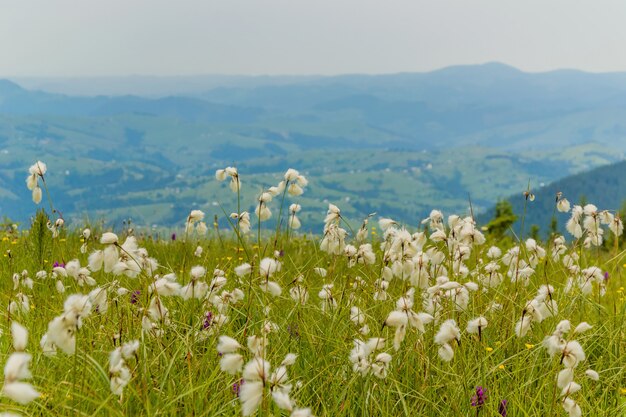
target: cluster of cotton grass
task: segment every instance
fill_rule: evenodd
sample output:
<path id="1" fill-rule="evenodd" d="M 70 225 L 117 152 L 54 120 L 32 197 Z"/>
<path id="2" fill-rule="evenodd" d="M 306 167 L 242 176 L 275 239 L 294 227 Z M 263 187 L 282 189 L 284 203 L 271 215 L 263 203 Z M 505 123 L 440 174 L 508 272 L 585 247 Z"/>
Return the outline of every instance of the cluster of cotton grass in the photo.
<path id="1" fill-rule="evenodd" d="M 385 301 L 391 282 L 398 281 L 403 288 L 410 287 L 396 303 L 396 309 L 389 313 L 383 324 L 394 329 L 393 348 L 399 350 L 409 328 L 415 329 L 418 338 L 422 337 L 428 324 L 434 321 L 439 327 L 433 342 L 439 346 L 438 353 L 443 362 L 454 359 L 454 346 L 461 342 L 461 330 L 450 312 L 466 310 L 472 293 L 479 292 L 487 293 L 502 284 L 503 276 L 500 270 L 504 269 L 511 283 L 525 287 L 533 281 L 538 264 L 546 258 L 546 251 L 533 239 L 529 239 L 510 249 L 503 256 L 500 248 L 492 247 L 487 250 L 488 264 L 470 271 L 466 263 L 472 253 L 479 250 L 485 239 L 471 217 L 450 216 L 445 228 L 441 211 L 433 210 L 428 218 L 422 222 L 430 225 L 430 236 L 423 232 L 411 233 L 391 219 L 381 219 L 379 225 L 385 233 L 380 248 L 382 255 L 382 266 L 379 279 L 373 285 L 372 301 Z M 561 353 L 561 363 L 566 367 L 559 375 L 557 385 L 562 391 L 563 407 L 571 417 L 581 415 L 581 410 L 571 396 L 581 388 L 573 379 L 575 367 L 586 358 L 578 341 L 562 339 L 569 330 L 569 321 L 563 320 L 557 327 L 555 333 L 544 342 L 550 354 Z M 601 245 L 605 225 L 617 238 L 623 234 L 622 219 L 607 211 L 600 211 L 592 204 L 583 207 L 574 206 L 566 229 L 586 247 Z M 320 249 L 332 255 L 345 255 L 349 268 L 357 263 L 374 264 L 376 258 L 368 256 L 371 250 L 370 244 L 360 244 L 362 230 L 355 236 L 354 244 L 346 244 L 347 231 L 341 227 L 341 209 L 331 204 L 328 210 Z M 588 296 L 595 290 L 601 297 L 606 291 L 606 280 L 600 268 L 593 266 L 580 270 L 577 252 L 573 250 L 569 252 L 563 236 L 555 236 L 553 242 L 551 260 L 561 261 L 571 275 L 565 288 L 565 293 L 571 293 L 576 283 L 582 294 Z M 371 372 L 381 378 L 386 377 L 392 358 L 388 353 L 375 353 L 385 349 L 385 338 L 375 337 L 365 342 L 356 338 L 349 356 L 355 371 L 365 375 Z M 558 315 L 558 306 L 553 285 L 544 284 L 539 287 L 536 297 L 523 305 L 520 319 L 515 326 L 515 333 L 520 337 L 526 336 L 533 324 Z M 466 331 L 480 340 L 489 323 L 486 317 L 479 316 L 467 321 Z M 360 307 L 352 306 L 350 319 L 359 326 L 365 323 Z M 569 211 L 569 204 L 560 194 L 556 205 L 559 211 Z M 423 311 L 415 311 L 415 291 L 421 291 Z M 583 321 L 571 334 L 579 334 L 592 328 Z M 503 307 L 494 301 L 484 315 L 499 311 Z M 599 377 L 597 371 L 588 369 L 585 374 L 596 381 Z M 329 283 L 322 290 L 328 292 Z"/>
<path id="2" fill-rule="evenodd" d="M 5 365 L 4 372 L 4 381 L 1 394 L 21 404 L 26 404 L 40 397 L 40 393 L 29 383 L 25 382 L 33 377 L 29 369 L 32 358 L 32 355 L 25 352 L 28 340 L 28 330 L 16 322 L 11 322 L 11 332 L 14 352 L 9 357 Z"/>
<path id="3" fill-rule="evenodd" d="M 559 373 L 557 379 L 557 386 L 561 391 L 562 405 L 564 409 L 570 417 L 578 417 L 582 415 L 582 411 L 580 407 L 571 396 L 582 389 L 581 385 L 574 381 L 575 375 L 575 370 L 579 364 L 585 361 L 586 356 L 582 346 L 577 340 L 573 340 L 573 337 L 588 331 L 593 327 L 584 321 L 579 324 L 571 332 L 571 324 L 569 320 L 563 320 L 557 325 L 555 330 L 551 336 L 544 337 L 543 345 L 551 356 L 558 356 L 560 363 L 564 368 Z M 599 381 L 599 375 L 594 369 L 587 369 L 584 374 L 593 381 Z"/>
<path id="4" fill-rule="evenodd" d="M 300 197 L 309 181 L 296 170 L 289 169 L 278 184 L 263 190 L 253 204 L 258 223 L 257 255 L 249 256 L 251 215 L 240 208 L 241 177 L 236 168 L 230 167 L 215 172 L 219 182 L 230 178 L 230 190 L 238 195 L 237 210 L 226 217 L 248 258 L 231 269 L 214 268 L 212 274 L 201 261 L 176 273 L 165 258 L 159 262 L 132 234 L 121 240 L 114 232 L 104 232 L 98 237 L 85 228 L 80 253 L 91 252 L 85 265 L 78 258 L 35 274 L 39 281 L 51 280 L 60 296 L 68 286 L 84 291 L 66 296 L 62 309 L 53 314 L 39 345 L 44 355 L 77 355 L 82 325 L 96 316 L 110 317 L 109 303 L 120 304 L 129 298 L 136 308 L 143 340 L 163 340 L 167 337 L 180 337 L 181 322 L 190 319 L 192 343 L 216 343 L 221 371 L 236 378 L 241 413 L 246 417 L 261 409 L 267 414 L 271 403 L 293 417 L 313 416 L 311 409 L 297 407 L 298 382 L 288 377 L 299 355 L 290 352 L 281 359 L 270 348 L 269 335 L 280 331 L 273 308 L 278 299 L 292 304 L 295 309 L 302 306 L 323 317 L 340 314 L 344 307 L 348 312 L 351 345 L 337 361 L 350 367 L 357 378 L 386 379 L 395 372 L 395 355 L 414 356 L 417 347 L 424 356 L 432 345 L 434 360 L 452 364 L 463 343 L 481 343 L 487 332 L 498 332 L 489 325 L 504 309 L 494 295 L 506 283 L 520 289 L 538 288 L 533 299 L 521 302 L 512 297 L 517 323 L 511 323 L 511 332 L 521 339 L 528 337 L 545 319 L 560 319 L 559 296 L 576 294 L 585 297 L 606 294 L 606 281 L 599 266 L 581 267 L 579 250 L 568 247 L 564 236 L 553 236 L 546 250 L 535 239 L 525 239 L 503 252 L 499 247 L 486 245 L 486 239 L 472 217 L 446 216 L 436 209 L 414 229 L 386 217 L 377 222 L 383 233 L 379 242 L 369 236 L 369 216 L 355 234 L 338 206 L 329 204 L 318 248 L 325 254 L 324 263 L 298 265 L 296 276 L 285 276 L 283 253 L 276 248 L 261 252 L 261 224 L 272 217 L 271 200 L 282 196 L 279 212 L 281 216 L 286 195 Z M 592 327 L 584 322 L 571 331 L 569 321 L 563 319 L 543 342 L 550 355 L 558 355 L 564 368 L 556 377 L 565 411 L 574 417 L 583 413 L 574 396 L 582 387 L 574 382 L 577 366 L 587 359 L 576 337 Z M 572 207 L 560 194 L 555 207 L 562 212 L 572 212 L 566 228 L 583 247 L 601 246 L 606 228 L 618 238 L 624 231 L 619 216 L 591 205 Z M 28 331 L 13 321 L 12 326 L 14 351 L 5 365 L 3 395 L 24 405 L 40 395 L 28 382 L 31 355 L 24 353 Z M 110 348 L 108 375 L 112 394 L 122 396 L 125 388 L 133 383 L 140 343 L 136 340 Z M 13 288 L 8 309 L 11 316 L 29 315 L 29 293 L 34 287 L 28 271 L 13 274 Z M 545 277 L 537 276 L 537 268 L 548 259 L 561 264 L 569 276 L 561 294 Z M 193 209 L 185 221 L 185 235 L 206 235 L 205 212 Z M 31 167 L 27 183 L 37 204 L 42 199 L 39 184 L 47 170 L 45 164 L 39 161 Z M 287 211 L 287 231 L 300 229 L 300 204 L 292 202 Z M 330 269 L 342 264 L 353 273 L 349 284 L 340 280 Z M 193 305 L 194 317 L 181 319 L 180 305 Z M 260 325 L 251 318 L 253 302 L 265 316 Z M 64 224 L 57 221 L 50 229 L 54 239 Z M 201 259 L 204 250 L 199 245 L 189 254 Z M 598 373 L 588 368 L 585 375 L 597 381 Z M 312 301 L 308 295 L 319 282 L 317 297 Z M 473 303 L 479 296 L 491 302 Z M 224 385 L 232 385 L 234 381 L 223 378 Z M 194 354 L 188 351 L 186 358 L 191 361 Z M 122 283 L 137 283 L 126 288 Z"/>
<path id="5" fill-rule="evenodd" d="M 291 417 L 312 417 L 311 409 L 305 408 L 296 408 L 296 403 L 291 397 L 293 385 L 288 375 L 288 367 L 295 363 L 298 355 L 291 353 L 287 354 L 278 367 L 272 371 L 272 366 L 266 358 L 269 349 L 267 336 L 276 326 L 272 323 L 268 322 L 264 325 L 261 336 L 249 336 L 247 340 L 247 348 L 250 358 L 244 366 L 244 357 L 241 351 L 242 347 L 237 340 L 224 335 L 220 336 L 216 351 L 221 355 L 220 364 L 221 370 L 232 375 L 240 375 L 240 385 L 239 398 L 242 408 L 242 415 L 247 416 L 252 415 L 269 396 L 280 409 L 289 412 Z"/>

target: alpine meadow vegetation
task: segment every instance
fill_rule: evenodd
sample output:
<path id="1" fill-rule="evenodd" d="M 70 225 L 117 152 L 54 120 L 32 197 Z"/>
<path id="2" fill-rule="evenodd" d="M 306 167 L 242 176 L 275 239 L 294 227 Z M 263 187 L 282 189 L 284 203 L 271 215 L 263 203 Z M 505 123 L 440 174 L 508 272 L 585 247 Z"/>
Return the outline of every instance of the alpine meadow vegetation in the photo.
<path id="1" fill-rule="evenodd" d="M 320 218 L 320 235 L 305 233 L 299 215 L 307 209 L 297 198 L 307 191 L 308 179 L 294 168 L 259 192 L 255 201 L 243 201 L 240 192 L 247 178 L 234 167 L 219 169 L 209 181 L 224 182 L 223 191 L 238 196 L 234 207 L 219 206 L 214 214 L 192 208 L 174 233 L 163 237 L 126 223 L 115 230 L 98 223 L 70 224 L 54 204 L 54 190 L 47 187 L 46 178 L 60 168 L 38 161 L 27 170 L 26 184 L 35 205 L 29 230 L 9 224 L 1 233 L 0 250 L 1 301 L 0 344 L 4 374 L 0 402 L 0 415 L 65 416 L 89 415 L 298 416 L 620 416 L 626 414 L 626 311 L 625 292 L 626 251 L 622 250 L 623 226 L 619 213 L 589 204 L 573 205 L 562 194 L 555 195 L 553 213 L 566 227 L 566 235 L 551 234 L 543 241 L 531 237 L 522 212 L 518 223 L 507 209 L 501 219 L 481 228 L 472 217 L 432 210 L 428 217 L 407 225 L 374 213 L 356 224 L 343 216 L 339 205 L 329 203 L 326 218 Z M 519 194 L 525 205 L 534 204 L 531 189 Z"/>

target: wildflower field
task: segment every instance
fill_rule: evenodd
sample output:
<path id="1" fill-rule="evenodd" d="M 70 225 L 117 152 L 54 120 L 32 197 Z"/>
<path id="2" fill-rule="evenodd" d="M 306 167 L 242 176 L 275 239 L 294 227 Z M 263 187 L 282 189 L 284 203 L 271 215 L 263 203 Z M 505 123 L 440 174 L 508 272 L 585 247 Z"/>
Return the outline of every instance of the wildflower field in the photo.
<path id="1" fill-rule="evenodd" d="M 331 416 L 626 416 L 626 313 L 624 296 L 626 257 L 621 245 L 623 225 L 618 213 L 590 205 L 574 206 L 562 195 L 555 196 L 554 213 L 567 229 L 566 236 L 552 234 L 543 242 L 528 237 L 522 218 L 507 239 L 496 240 L 470 217 L 432 211 L 428 217 L 404 226 L 380 213 L 354 224 L 341 216 L 341 208 L 330 203 L 326 218 L 320 218 L 320 235 L 300 233 L 298 196 L 307 191 L 307 178 L 290 168 L 278 184 L 259 194 L 257 202 L 241 201 L 216 213 L 228 229 L 214 229 L 201 210 L 192 210 L 175 235 L 159 239 L 128 226 L 114 231 L 94 225 L 69 226 L 54 206 L 54 191 L 46 187 L 47 166 L 41 161 L 31 166 L 26 182 L 35 202 L 30 230 L 9 227 L 2 232 L 0 266 L 2 319 L 0 344 L 4 375 L 0 412 L 4 415 L 58 415 Z M 239 195 L 246 175 L 229 166 L 208 180 L 228 182 L 223 192 Z M 533 205 L 529 189 L 520 198 Z"/>

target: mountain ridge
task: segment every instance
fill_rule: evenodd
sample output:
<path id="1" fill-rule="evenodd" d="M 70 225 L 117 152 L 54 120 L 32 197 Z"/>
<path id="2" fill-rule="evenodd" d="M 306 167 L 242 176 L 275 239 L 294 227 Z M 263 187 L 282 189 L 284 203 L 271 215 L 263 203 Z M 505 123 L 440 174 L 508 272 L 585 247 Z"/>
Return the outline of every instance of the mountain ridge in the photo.
<path id="1" fill-rule="evenodd" d="M 355 219 L 365 216 L 372 207 L 385 207 L 389 214 L 410 225 L 436 207 L 449 212 L 466 213 L 468 192 L 477 211 L 486 210 L 496 201 L 526 186 L 529 178 L 536 185 L 623 159 L 626 152 L 626 74 L 549 73 L 529 74 L 500 64 L 448 68 L 434 73 L 294 78 L 228 79 L 221 86 L 205 91 L 197 79 L 189 82 L 198 88 L 187 94 L 159 96 L 120 95 L 78 96 L 27 90 L 8 81 L 0 91 L 0 197 L 0 214 L 26 221 L 20 202 L 30 199 L 22 178 L 28 166 L 38 159 L 47 161 L 59 204 L 68 215 L 77 216 L 89 208 L 96 215 L 118 220 L 127 211 L 143 224 L 174 224 L 192 207 L 214 212 L 216 203 L 232 202 L 232 196 L 212 179 L 215 169 L 235 164 L 241 169 L 246 202 L 253 202 L 260 189 L 277 183 L 286 167 L 295 167 L 310 177 L 310 186 L 301 200 L 303 222 L 313 228 L 329 202 L 340 204 L 346 216 Z"/>

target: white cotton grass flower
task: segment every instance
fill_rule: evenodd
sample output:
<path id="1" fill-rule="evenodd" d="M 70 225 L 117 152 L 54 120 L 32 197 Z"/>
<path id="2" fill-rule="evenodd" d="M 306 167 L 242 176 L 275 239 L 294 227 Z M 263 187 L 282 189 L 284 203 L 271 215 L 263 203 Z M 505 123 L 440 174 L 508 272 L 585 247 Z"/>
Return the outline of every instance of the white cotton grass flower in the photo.
<path id="1" fill-rule="evenodd" d="M 557 388 L 562 389 L 572 382 L 574 379 L 574 368 L 568 367 L 566 367 L 558 373 L 557 378 Z"/>
<path id="2" fill-rule="evenodd" d="M 614 235 L 618 237 L 622 235 L 624 230 L 624 226 L 622 221 L 620 217 L 616 215 L 609 224 L 609 229 Z"/>
<path id="3" fill-rule="evenodd" d="M 228 177 L 232 178 L 231 179 L 229 186 L 232 192 L 236 193 L 240 192 L 241 188 L 241 182 L 240 177 L 238 173 L 237 168 L 231 167 L 227 167 L 225 168 L 216 170 L 215 176 L 218 181 L 224 181 Z"/>
<path id="4" fill-rule="evenodd" d="M 281 366 L 290 366 L 294 364 L 298 356 L 299 355 L 297 355 L 293 353 L 288 353 L 285 357 L 281 363 Z"/>
<path id="5" fill-rule="evenodd" d="M 435 343 L 442 345 L 443 344 L 449 343 L 455 340 L 460 342 L 460 331 L 457 325 L 455 320 L 449 319 L 443 322 L 438 332 L 434 338 Z"/>
<path id="6" fill-rule="evenodd" d="M 562 405 L 564 410 L 567 412 L 569 417 L 581 417 L 582 413 L 582 411 L 579 405 L 572 399 L 568 397 L 569 398 L 565 398 Z"/>
<path id="7" fill-rule="evenodd" d="M 407 326 L 414 328 L 421 334 L 426 333 L 425 325 L 435 320 L 432 315 L 423 312 L 417 313 L 413 310 L 414 302 L 414 296 L 415 288 L 410 288 L 406 294 L 397 300 L 396 305 L 396 310 L 389 313 L 384 323 L 385 325 L 396 328 L 394 339 L 394 350 L 399 350 L 401 344 L 406 336 Z"/>
<path id="8" fill-rule="evenodd" d="M 290 183 L 288 187 L 287 186 L 287 191 L 290 195 L 294 196 L 298 196 L 302 195 L 304 191 L 302 187 L 299 184 L 295 183 Z"/>
<path id="9" fill-rule="evenodd" d="M 242 375 L 244 382 L 241 386 L 239 394 L 239 399 L 242 406 L 242 415 L 247 416 L 252 415 L 258 408 L 262 400 L 265 386 L 270 375 L 271 367 L 269 362 L 259 357 L 255 357 L 245 365 L 243 369 Z"/>
<path id="10" fill-rule="evenodd" d="M 29 367 L 32 357 L 31 355 L 23 352 L 26 348 L 28 337 L 28 331 L 22 326 L 15 322 L 11 322 L 11 330 L 14 348 L 17 352 L 12 353 L 8 358 L 4 370 L 4 383 L 2 387 L 2 394 L 14 401 L 24 405 L 29 403 L 40 396 L 40 393 L 34 389 L 32 385 L 24 381 L 32 377 Z"/>
<path id="11" fill-rule="evenodd" d="M 441 211 L 437 210 L 432 210 L 430 213 L 428 218 L 424 219 L 421 223 L 424 224 L 428 224 L 432 231 L 433 230 L 440 229 L 438 230 L 443 230 L 443 214 Z"/>
<path id="12" fill-rule="evenodd" d="M 261 260 L 259 264 L 259 271 L 261 276 L 266 278 L 270 277 L 275 273 L 281 270 L 281 263 L 275 259 L 266 257 Z"/>
<path id="13" fill-rule="evenodd" d="M 199 280 L 206 275 L 206 268 L 200 265 L 191 267 L 190 275 L 191 279 L 189 283 L 181 287 L 179 294 L 184 300 L 188 300 L 192 298 L 201 299 L 205 297 L 209 290 L 209 285 L 205 282 Z"/>
<path id="14" fill-rule="evenodd" d="M 581 385 L 573 381 L 571 381 L 563 388 L 561 392 L 561 396 L 568 396 L 577 392 L 582 388 Z"/>
<path id="15" fill-rule="evenodd" d="M 188 234 L 192 233 L 194 230 L 200 235 L 205 235 L 208 230 L 206 223 L 202 221 L 205 217 L 205 213 L 200 210 L 196 209 L 191 211 L 187 218 L 185 225 L 185 233 Z"/>
<path id="16" fill-rule="evenodd" d="M 114 349 L 109 355 L 109 366 L 110 388 L 112 393 L 121 397 L 124 387 L 126 387 L 132 378 L 132 374 L 127 365 L 127 360 L 134 356 L 139 347 L 139 341 L 135 340 L 125 344 L 121 347 Z"/>
<path id="17" fill-rule="evenodd" d="M 266 221 L 270 219 L 272 215 L 272 214 L 269 208 L 267 206 L 265 201 L 259 200 L 259 204 L 256 206 L 255 211 L 256 216 L 258 217 L 260 221 Z"/>
<path id="18" fill-rule="evenodd" d="M 481 316 L 476 318 L 469 321 L 467 325 L 467 332 L 471 334 L 478 334 L 481 339 L 482 331 L 487 327 L 488 323 L 487 319 Z"/>
<path id="19" fill-rule="evenodd" d="M 63 227 L 65 223 L 64 219 L 59 217 L 53 222 L 52 223 L 49 219 L 47 223 L 47 227 L 51 232 L 52 238 L 57 238 L 59 235 L 60 231 Z"/>
<path id="20" fill-rule="evenodd" d="M 554 315 L 558 310 L 557 305 L 551 295 L 554 291 L 553 287 L 543 285 L 538 291 L 538 295 L 532 300 L 526 303 L 525 307 L 522 312 L 520 320 L 516 323 L 515 330 L 516 335 L 521 338 L 525 336 L 531 328 L 533 323 L 540 323 L 546 318 Z"/>
<path id="21" fill-rule="evenodd" d="M 34 175 L 41 177 L 42 177 L 46 174 L 47 170 L 47 165 L 43 162 L 38 160 L 37 162 L 29 167 L 29 174 Z"/>
<path id="22" fill-rule="evenodd" d="M 460 343 L 460 331 L 454 319 L 449 319 L 443 322 L 434 338 L 436 344 L 440 345 L 438 352 L 439 356 L 443 361 L 448 362 L 452 360 L 454 356 L 454 351 L 450 343 L 455 340 Z"/>
<path id="23" fill-rule="evenodd" d="M 501 249 L 496 246 L 493 246 L 489 248 L 487 252 L 487 257 L 490 259 L 496 259 L 501 257 L 502 256 L 502 252 Z"/>
<path id="24" fill-rule="evenodd" d="M 208 230 L 208 228 L 205 222 L 200 221 L 196 226 L 196 233 L 197 231 L 198 235 L 203 236 L 207 234 Z"/>
<path id="25" fill-rule="evenodd" d="M 590 379 L 594 381 L 598 381 L 600 377 L 598 372 L 595 372 L 597 371 L 590 369 L 588 369 L 585 371 L 585 375 Z"/>
<path id="26" fill-rule="evenodd" d="M 29 167 L 29 175 L 26 179 L 26 184 L 28 189 L 32 191 L 32 199 L 35 204 L 39 204 L 42 199 L 42 190 L 39 184 L 39 178 L 43 178 L 47 171 L 47 165 L 41 161 L 37 161 L 36 163 Z"/>
<path id="27" fill-rule="evenodd" d="M 48 329 L 41 342 L 42 348 L 44 344 L 49 352 L 55 352 L 57 347 L 69 355 L 74 355 L 76 347 L 76 333 L 82 326 L 82 321 L 91 313 L 92 305 L 89 295 L 73 294 L 66 299 L 64 305 L 64 313 L 50 321 L 48 325 Z"/>
<path id="28" fill-rule="evenodd" d="M 20 292 L 15 295 L 15 299 L 10 302 L 9 307 L 9 313 L 13 315 L 17 314 L 18 312 L 25 315 L 29 314 L 30 310 L 30 304 L 29 297 L 25 294 Z"/>
<path id="29" fill-rule="evenodd" d="M 268 293 L 273 296 L 276 297 L 282 294 L 282 289 L 280 285 L 276 282 L 267 280 L 267 281 L 261 283 L 260 286 L 261 290 Z"/>
<path id="30" fill-rule="evenodd" d="M 219 337 L 217 346 L 216 348 L 218 352 L 223 354 L 226 353 L 232 353 L 236 351 L 241 348 L 241 346 L 238 341 L 228 336 L 223 335 Z"/>
<path id="31" fill-rule="evenodd" d="M 301 222 L 297 216 L 297 213 L 301 211 L 301 206 L 295 203 L 290 205 L 289 210 L 289 227 L 294 230 L 297 230 L 301 228 Z"/>
<path id="32" fill-rule="evenodd" d="M 266 192 L 272 197 L 276 197 L 286 191 L 286 183 L 285 181 L 281 181 L 277 186 L 272 186 L 268 188 Z M 264 202 L 268 202 L 272 200 L 270 199 L 266 201 Z"/>
<path id="33" fill-rule="evenodd" d="M 41 396 L 39 392 L 35 390 L 31 384 L 22 381 L 32 377 L 29 367 L 32 358 L 30 354 L 17 352 L 10 355 L 5 365 L 4 372 L 4 383 L 2 389 L 2 394 L 10 399 L 23 405 L 27 404 Z"/>
<path id="34" fill-rule="evenodd" d="M 318 292 L 318 296 L 321 300 L 321 308 L 323 312 L 328 312 L 326 311 L 332 310 L 336 308 L 338 304 L 336 299 L 333 293 L 334 284 L 330 283 L 323 285 L 321 290 Z"/>
<path id="35" fill-rule="evenodd" d="M 181 287 L 179 295 L 185 300 L 188 300 L 194 298 L 199 300 L 204 299 L 209 290 L 209 285 L 205 282 L 192 279 L 189 283 Z"/>
<path id="36" fill-rule="evenodd" d="M 572 368 L 577 366 L 581 362 L 585 360 L 586 356 L 584 351 L 582 347 L 578 341 L 574 340 L 565 343 L 562 352 L 562 362 L 564 366 Z"/>
<path id="37" fill-rule="evenodd" d="M 378 378 L 383 379 L 387 377 L 392 357 L 389 353 L 384 352 L 376 355 L 371 365 L 372 369 L 372 373 Z"/>
<path id="38" fill-rule="evenodd" d="M 205 276 L 206 274 L 206 270 L 207 269 L 202 266 L 193 266 L 191 269 L 190 273 L 191 277 L 195 280 L 199 279 Z"/>
<path id="39" fill-rule="evenodd" d="M 203 211 L 195 209 L 191 211 L 188 217 L 188 222 L 193 223 L 202 221 L 205 217 L 205 213 Z"/>
<path id="40" fill-rule="evenodd" d="M 580 334 L 581 333 L 587 332 L 587 331 L 592 329 L 594 327 L 585 322 L 580 322 L 582 323 L 578 324 L 574 330 L 574 333 Z"/>
<path id="41" fill-rule="evenodd" d="M 384 279 L 379 279 L 374 282 L 375 293 L 374 291 L 373 299 L 377 301 L 383 301 L 387 300 L 389 296 L 387 292 L 387 290 L 389 286 L 389 281 Z"/>
<path id="42" fill-rule="evenodd" d="M 565 213 L 570 211 L 571 205 L 570 207 L 570 202 L 565 198 L 558 198 L 556 206 L 558 211 L 561 212 Z"/>
<path id="43" fill-rule="evenodd" d="M 434 242 L 438 243 L 447 240 L 447 236 L 444 230 L 438 229 L 436 229 L 430 234 L 429 239 Z"/>
<path id="44" fill-rule="evenodd" d="M 89 268 L 83 267 L 82 268 L 77 258 L 67 262 L 65 266 L 65 274 L 62 273 L 62 276 L 70 277 L 75 279 L 77 284 L 81 287 L 86 286 L 96 286 L 96 280 L 90 276 L 91 272 Z M 55 272 L 59 273 L 62 268 L 59 267 L 55 268 Z"/>
<path id="45" fill-rule="evenodd" d="M 313 269 L 316 274 L 323 278 L 326 277 L 327 273 L 327 270 L 324 268 L 318 267 L 316 267 Z"/>
<path id="46" fill-rule="evenodd" d="M 582 207 L 578 205 L 574 205 L 571 210 L 571 218 L 567 221 L 566 226 L 566 230 L 577 239 L 582 237 L 582 228 L 580 222 L 584 213 L 584 211 Z"/>
<path id="47" fill-rule="evenodd" d="M 36 186 L 36 187 L 32 189 L 32 200 L 35 204 L 39 204 L 41 202 L 43 194 L 42 193 L 42 189 L 38 186 Z"/>
<path id="48" fill-rule="evenodd" d="M 97 287 L 91 291 L 88 295 L 90 301 L 93 309 L 96 313 L 105 315 L 108 309 L 108 290 L 105 288 Z"/>
<path id="49" fill-rule="evenodd" d="M 223 335 L 218 338 L 217 351 L 221 354 L 220 365 L 221 370 L 230 374 L 234 375 L 242 370 L 244 362 L 243 356 L 236 352 L 242 347 L 234 338 Z"/>
<path id="50" fill-rule="evenodd" d="M 299 304 L 303 305 L 307 303 L 309 296 L 308 290 L 303 286 L 299 284 L 297 284 L 290 288 L 289 293 L 292 300 Z"/>
<path id="51" fill-rule="evenodd" d="M 308 180 L 295 169 L 289 168 L 284 175 L 284 179 L 285 183 L 281 182 L 279 189 L 284 188 L 288 183 L 287 191 L 290 195 L 295 196 L 299 196 L 303 194 L 303 188 L 308 185 Z"/>
<path id="52" fill-rule="evenodd" d="M 238 353 L 227 353 L 222 355 L 220 359 L 220 368 L 222 371 L 232 375 L 234 375 L 241 371 L 244 363 L 244 359 L 242 355 Z"/>
<path id="53" fill-rule="evenodd" d="M 389 367 L 392 357 L 388 354 L 383 352 L 377 354 L 376 352 L 383 349 L 385 345 L 385 340 L 381 338 L 371 338 L 366 342 L 356 338 L 353 342 L 355 347 L 350 351 L 349 358 L 353 366 L 353 371 L 363 376 L 367 376 L 368 374 L 372 373 L 379 378 L 384 378 L 387 376 Z"/>
<path id="54" fill-rule="evenodd" d="M 381 230 L 385 231 L 391 227 L 397 225 L 397 222 L 392 219 L 388 218 L 380 218 L 379 221 L 379 226 L 381 229 Z"/>
<path id="55" fill-rule="evenodd" d="M 2 390 L 2 394 L 7 397 L 20 404 L 25 405 L 38 398 L 42 395 L 39 392 L 35 390 L 31 384 L 23 382 L 17 382 L 9 383 L 5 383 Z"/>
<path id="56" fill-rule="evenodd" d="M 252 271 L 252 266 L 248 263 L 244 263 L 234 268 L 234 271 L 237 276 L 242 277 L 246 275 L 249 275 Z"/>
<path id="57" fill-rule="evenodd" d="M 365 316 L 363 312 L 356 306 L 352 306 L 350 309 L 350 319 L 355 325 L 359 326 L 365 323 Z"/>
<path id="58" fill-rule="evenodd" d="M 118 236 L 114 233 L 110 232 L 106 232 L 102 234 L 100 241 L 101 244 L 108 245 L 112 245 L 117 244 L 119 240 Z"/>
<path id="59" fill-rule="evenodd" d="M 285 172 L 284 176 L 284 180 L 287 181 L 295 181 L 300 174 L 299 173 L 297 170 L 290 168 Z"/>
<path id="60" fill-rule="evenodd" d="M 315 417 L 312 412 L 310 408 L 303 408 L 301 409 L 294 409 L 290 415 L 290 417 Z"/>
<path id="61" fill-rule="evenodd" d="M 327 226 L 331 223 L 336 222 L 338 222 L 341 217 L 341 210 L 336 205 L 329 203 L 327 214 L 324 220 L 325 225 Z"/>
<path id="62" fill-rule="evenodd" d="M 25 350 L 27 345 L 28 337 L 28 330 L 20 324 L 14 321 L 11 324 L 11 331 L 13 346 L 15 351 L 21 352 Z"/>
<path id="63" fill-rule="evenodd" d="M 345 238 L 347 235 L 347 231 L 334 223 L 329 223 L 325 228 L 324 236 L 320 244 L 320 249 L 325 252 L 335 255 L 342 255 L 344 251 L 346 246 L 345 242 Z"/>
<path id="64" fill-rule="evenodd" d="M 242 413 L 244 417 L 252 415 L 258 408 L 263 398 L 264 386 L 262 381 L 250 381 L 244 380 L 245 382 L 240 386 L 239 397 L 242 407 Z"/>
<path id="65" fill-rule="evenodd" d="M 237 225 L 241 234 L 248 234 L 251 228 L 250 218 L 250 214 L 246 211 L 239 213 L 231 213 L 229 217 L 232 219 L 237 221 Z"/>

